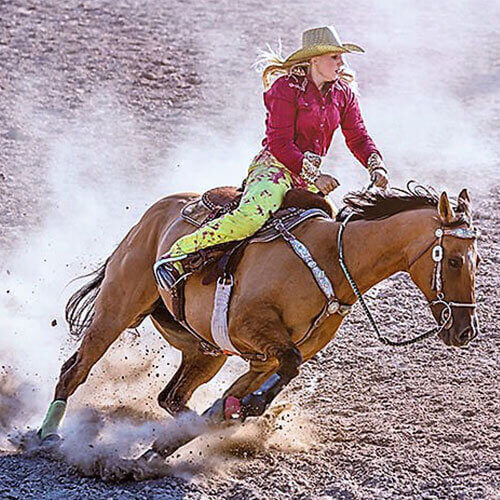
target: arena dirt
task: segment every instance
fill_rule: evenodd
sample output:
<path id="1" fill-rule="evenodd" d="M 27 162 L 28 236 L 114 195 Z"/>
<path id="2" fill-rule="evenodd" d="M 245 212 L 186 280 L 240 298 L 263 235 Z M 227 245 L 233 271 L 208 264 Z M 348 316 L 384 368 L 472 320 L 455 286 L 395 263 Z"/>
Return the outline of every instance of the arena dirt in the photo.
<path id="1" fill-rule="evenodd" d="M 269 415 L 260 423 L 250 423 L 240 430 L 209 437 L 160 469 L 155 479 L 135 480 L 132 474 L 114 474 L 107 466 L 120 463 L 120 449 L 100 457 L 92 450 L 103 422 L 122 421 L 141 426 L 129 439 L 139 438 L 161 421 L 152 392 L 138 413 L 127 398 L 137 381 L 153 370 L 165 347 L 145 348 L 142 364 L 125 372 L 105 358 L 101 373 L 108 371 L 115 384 L 106 409 L 93 409 L 93 399 L 100 399 L 99 384 L 91 383 L 80 398 L 87 400 L 74 422 L 86 422 L 86 432 L 71 442 L 82 447 L 85 460 L 45 451 L 0 451 L 0 498 L 342 498 L 498 498 L 500 494 L 499 467 L 498 270 L 498 222 L 500 186 L 496 163 L 476 174 L 477 187 L 469 185 L 475 164 L 461 165 L 472 193 L 475 220 L 482 231 L 479 247 L 481 259 L 477 288 L 482 333 L 467 350 L 448 349 L 436 339 L 401 350 L 391 350 L 377 343 L 358 307 L 344 323 L 335 341 L 306 365 L 278 402 L 293 405 L 278 416 Z M 223 141 L 241 117 L 261 124 L 264 110 L 252 104 L 261 100 L 259 78 L 250 68 L 257 48 L 281 35 L 291 51 L 303 27 L 321 23 L 322 15 L 363 41 L 386 36 L 388 45 L 398 32 L 383 32 L 388 13 L 375 11 L 372 2 L 342 3 L 336 12 L 329 5 L 251 1 L 181 2 L 86 1 L 42 2 L 14 0 L 0 3 L 0 243 L 6 263 L 25 235 L 45 222 L 55 196 L 48 181 L 47 140 L 79 124 L 104 101 L 103 108 L 118 109 L 113 119 L 134 117 L 134 136 L 139 147 L 133 169 L 117 168 L 111 174 L 129 178 L 144 189 L 172 173 L 169 155 L 197 124 L 201 135 L 212 132 Z M 485 2 L 485 17 L 463 20 L 464 39 L 479 49 L 456 64 L 436 68 L 447 81 L 454 102 L 467 109 L 467 118 L 479 125 L 476 132 L 491 144 L 498 142 L 498 58 L 492 21 L 487 19 L 490 6 Z M 404 275 L 397 275 L 367 294 L 385 330 L 405 334 L 431 324 L 422 298 Z M 30 394 L 37 394 L 37 380 L 17 380 L 3 339 L 13 332 L 0 331 L 0 431 L 14 434 L 21 414 L 24 422 L 30 415 Z M 384 69 L 399 49 L 394 47 L 359 63 L 364 88 L 376 88 L 383 96 Z M 436 180 L 423 165 L 398 165 L 406 168 L 404 176 L 392 162 L 396 182 L 412 177 L 424 183 Z M 450 12 L 425 4 L 414 21 L 446 25 Z M 447 47 L 446 35 L 441 42 L 410 39 L 430 58 Z M 129 349 L 147 346 L 151 339 L 145 332 L 125 345 Z M 244 139 L 249 152 L 255 146 L 258 135 L 251 131 Z M 440 185 L 456 184 L 457 170 L 447 178 L 437 179 Z M 84 249 L 74 249 L 87 263 L 107 255 L 86 256 Z M 118 134 L 131 135 L 124 119 Z M 10 271 L 0 265 L 2 276 Z M 91 176 L 82 182 L 97 181 Z"/>

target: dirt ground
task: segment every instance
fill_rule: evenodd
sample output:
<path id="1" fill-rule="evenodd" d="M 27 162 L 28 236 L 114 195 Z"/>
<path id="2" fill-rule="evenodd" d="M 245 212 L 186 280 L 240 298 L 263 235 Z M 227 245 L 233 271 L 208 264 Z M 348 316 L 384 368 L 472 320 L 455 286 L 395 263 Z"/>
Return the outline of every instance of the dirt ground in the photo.
<path id="1" fill-rule="evenodd" d="M 83 475 L 73 463 L 41 454 L 0 449 L 0 498 L 246 498 L 355 499 L 362 498 L 491 499 L 500 497 L 499 462 L 498 273 L 494 265 L 499 264 L 499 164 L 482 150 L 465 150 L 466 144 L 485 144 L 498 158 L 498 38 L 495 33 L 498 8 L 485 1 L 476 9 L 471 1 L 441 8 L 425 1 L 418 9 L 410 3 L 345 2 L 310 4 L 305 2 L 221 1 L 58 1 L 0 0 L 0 247 L 3 255 L 2 276 L 13 253 L 22 253 L 22 241 L 30 231 L 42 227 L 60 196 L 51 181 L 54 138 L 93 120 L 98 129 L 82 126 L 80 136 L 92 135 L 102 147 L 79 186 L 126 177 L 131 192 L 161 192 L 162 174 L 175 171 L 175 160 L 165 160 L 196 129 L 202 141 L 212 137 L 230 142 L 241 123 L 254 123 L 244 143 L 250 152 L 263 131 L 259 76 L 250 68 L 259 47 L 281 36 L 287 50 L 295 49 L 302 28 L 332 21 L 351 38 L 380 49 L 357 65 L 367 99 L 367 115 L 381 111 L 373 97 L 376 91 L 389 103 L 395 94 L 384 94 L 383 87 L 393 89 L 386 72 L 396 69 L 402 52 L 408 49 L 413 61 L 403 60 L 411 91 L 425 85 L 416 63 L 421 55 L 440 75 L 448 91 L 442 114 L 464 108 L 464 119 L 475 128 L 440 130 L 441 145 L 453 159 L 449 171 L 430 165 L 415 166 L 411 154 L 404 171 L 400 149 L 414 148 L 411 137 L 391 149 L 390 136 L 380 133 L 388 158 L 393 160 L 395 185 L 412 176 L 420 181 L 471 188 L 475 221 L 483 233 L 478 245 L 482 260 L 477 278 L 477 294 L 482 333 L 466 350 L 449 349 L 436 339 L 397 351 L 378 344 L 358 306 L 344 323 L 335 341 L 306 365 L 279 401 L 292 403 L 294 408 L 271 423 L 273 430 L 250 426 L 245 437 L 215 447 L 195 461 L 187 459 L 157 480 L 111 482 Z M 367 294 L 384 329 L 407 334 L 430 323 L 423 299 L 404 275 L 397 275 Z M 403 128 L 408 120 L 424 120 L 412 106 L 412 94 L 401 93 L 412 113 L 386 105 L 382 113 Z M 0 331 L 1 379 L 5 395 L 9 388 L 8 328 Z M 208 175 L 207 185 L 225 182 L 219 173 L 204 172 L 202 163 L 199 171 L 188 172 L 186 182 Z M 0 427 L 16 420 L 16 410 L 0 399 Z M 118 144 L 120 156 L 133 156 L 133 161 L 107 156 L 105 144 Z M 107 256 L 73 248 L 87 264 Z M 82 141 L 80 150 L 70 151 L 76 162 L 86 147 Z M 363 182 L 361 175 L 349 178 L 353 185 Z M 242 175 L 233 172 L 226 183 L 234 182 Z M 14 387 L 10 396 L 15 400 L 21 388 Z M 405 26 L 418 26 L 410 35 Z M 168 191 L 178 186 L 163 182 Z M 100 104 L 107 114 L 99 118 Z M 447 133 L 454 147 L 448 150 Z M 370 130 L 380 122 L 372 118 Z M 349 156 L 343 150 L 338 161 Z M 345 168 L 338 177 L 350 175 Z"/>

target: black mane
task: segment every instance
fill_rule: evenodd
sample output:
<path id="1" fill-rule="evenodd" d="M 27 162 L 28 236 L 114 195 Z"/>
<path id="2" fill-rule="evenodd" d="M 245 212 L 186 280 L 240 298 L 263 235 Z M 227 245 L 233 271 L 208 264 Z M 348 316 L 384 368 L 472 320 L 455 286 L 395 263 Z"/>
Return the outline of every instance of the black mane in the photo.
<path id="1" fill-rule="evenodd" d="M 402 212 L 418 209 L 427 208 L 437 208 L 439 203 L 439 196 L 432 187 L 426 187 L 418 184 L 414 181 L 409 181 L 406 186 L 406 189 L 392 188 L 386 192 L 378 190 L 374 192 L 368 191 L 351 192 L 346 195 L 343 200 L 348 211 L 352 211 L 355 215 L 350 220 L 381 220 Z M 464 207 L 460 206 L 455 200 L 449 200 L 457 214 L 465 214 Z"/>

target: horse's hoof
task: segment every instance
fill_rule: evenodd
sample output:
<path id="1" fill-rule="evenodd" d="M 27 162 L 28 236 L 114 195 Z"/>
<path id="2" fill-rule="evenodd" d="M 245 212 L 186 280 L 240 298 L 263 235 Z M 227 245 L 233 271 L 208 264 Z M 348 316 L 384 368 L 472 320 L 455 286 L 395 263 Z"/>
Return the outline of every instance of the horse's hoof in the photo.
<path id="1" fill-rule="evenodd" d="M 164 459 L 159 453 L 152 449 L 149 449 L 141 455 L 139 456 L 138 460 L 144 462 L 148 463 L 146 464 L 151 464 L 155 462 L 164 461 Z"/>
<path id="2" fill-rule="evenodd" d="M 51 434 L 50 434 L 42 438 L 40 429 L 37 433 L 37 435 L 39 439 L 40 446 L 44 448 L 54 448 L 59 447 L 62 441 L 62 437 L 55 433 Z"/>
<path id="3" fill-rule="evenodd" d="M 220 424 L 229 423 L 237 421 L 243 421 L 244 417 L 242 413 L 242 406 L 240 400 L 233 396 L 227 396 L 229 397 L 219 399 L 208 409 L 203 413 L 203 417 L 206 418 L 209 425 L 214 425 L 219 426 Z"/>

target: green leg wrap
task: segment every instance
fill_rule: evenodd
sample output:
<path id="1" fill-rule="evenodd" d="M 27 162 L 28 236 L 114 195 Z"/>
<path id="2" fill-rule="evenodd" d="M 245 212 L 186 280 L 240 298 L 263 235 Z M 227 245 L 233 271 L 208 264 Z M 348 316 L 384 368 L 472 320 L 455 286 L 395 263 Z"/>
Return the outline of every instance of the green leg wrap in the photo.
<path id="1" fill-rule="evenodd" d="M 50 405 L 45 418 L 42 424 L 40 431 L 40 435 L 41 439 L 45 439 L 46 437 L 52 434 L 56 434 L 59 426 L 64 416 L 66 408 L 66 401 L 62 400 L 54 400 Z"/>

